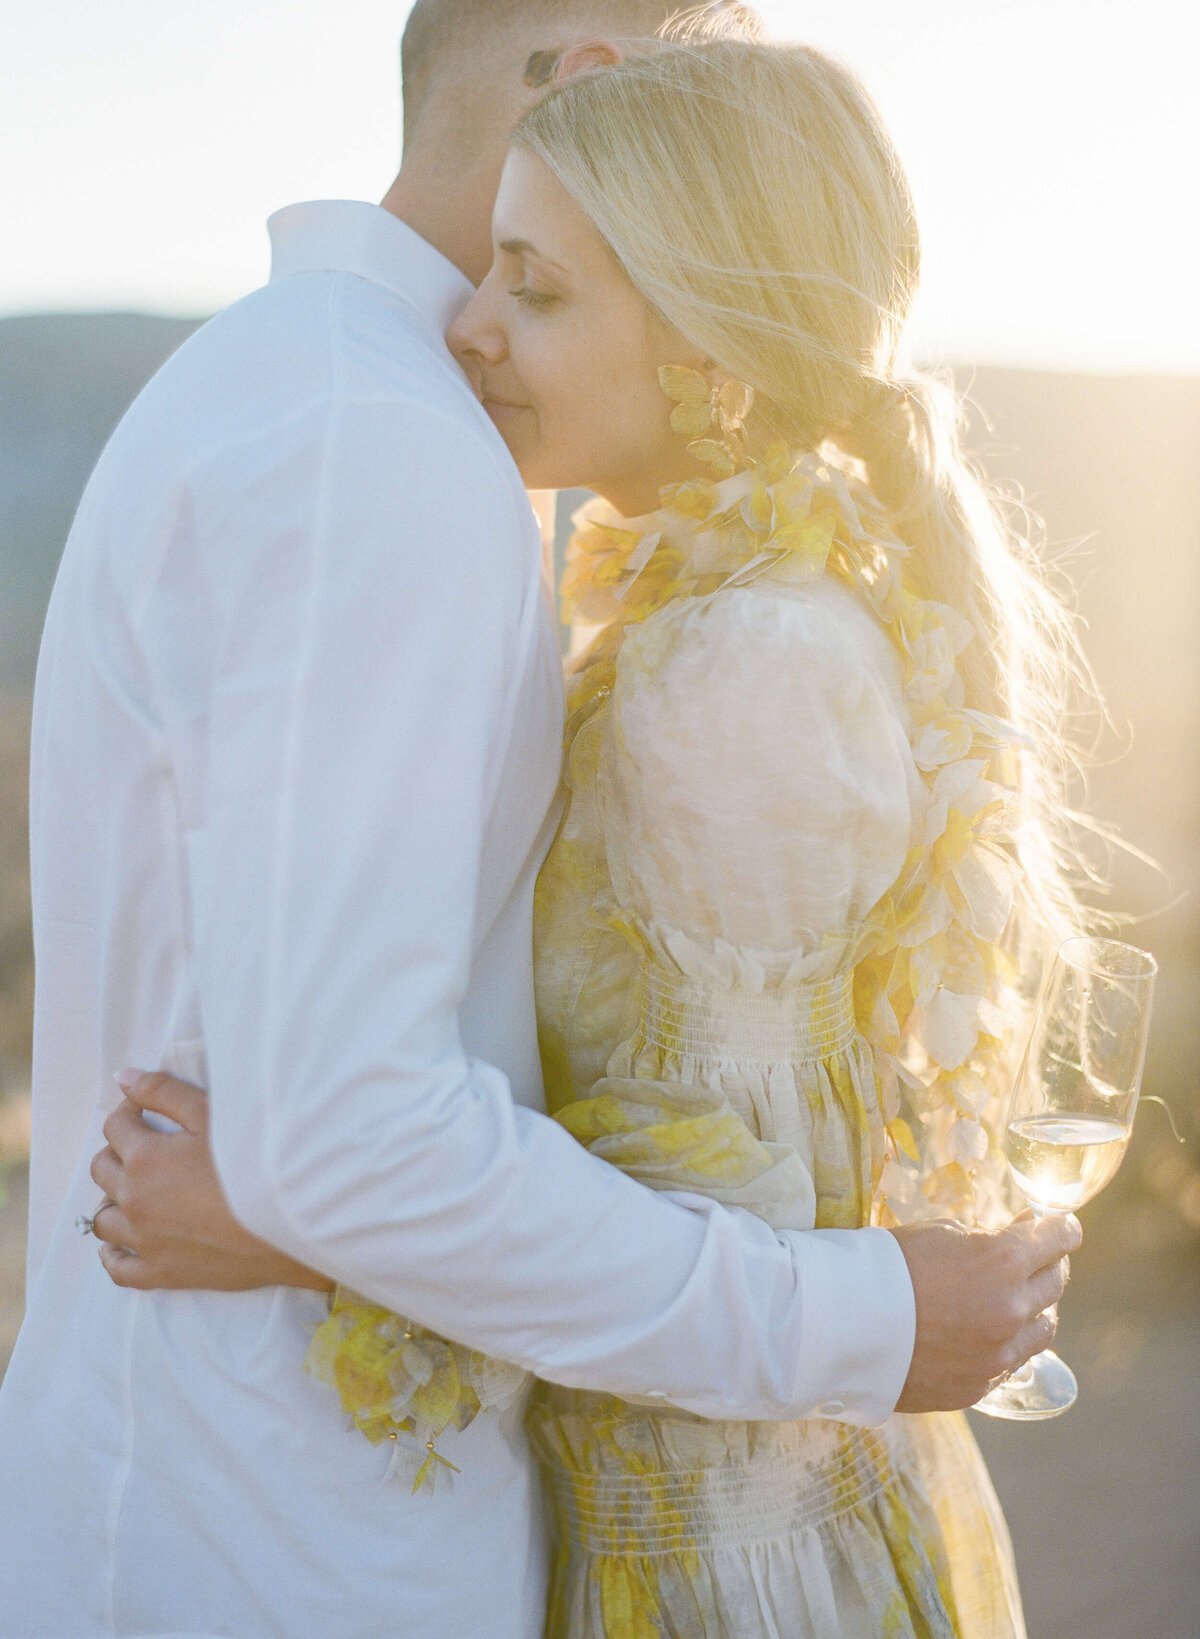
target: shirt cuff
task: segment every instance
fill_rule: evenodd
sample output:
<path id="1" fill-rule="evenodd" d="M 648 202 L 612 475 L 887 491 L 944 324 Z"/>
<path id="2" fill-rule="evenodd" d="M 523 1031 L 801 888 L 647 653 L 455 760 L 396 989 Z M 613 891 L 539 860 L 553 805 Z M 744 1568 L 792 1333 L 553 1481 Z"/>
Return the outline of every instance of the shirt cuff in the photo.
<path id="1" fill-rule="evenodd" d="M 894 1410 L 908 1374 L 915 1341 L 915 1300 L 910 1274 L 900 1244 L 888 1230 L 869 1228 L 854 1230 L 814 1230 L 784 1234 L 796 1243 L 803 1344 L 800 1355 L 795 1414 L 798 1418 L 821 1417 L 866 1426 L 881 1424 Z"/>

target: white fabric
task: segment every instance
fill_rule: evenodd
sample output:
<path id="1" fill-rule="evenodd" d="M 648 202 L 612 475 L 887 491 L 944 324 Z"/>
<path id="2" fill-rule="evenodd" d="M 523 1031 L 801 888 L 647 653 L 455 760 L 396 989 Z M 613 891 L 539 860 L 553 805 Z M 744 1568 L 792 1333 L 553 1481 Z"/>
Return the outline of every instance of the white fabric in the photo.
<path id="1" fill-rule="evenodd" d="M 305 1377 L 301 1360 L 324 1301 L 305 1292 L 134 1294 L 113 1288 L 72 1221 L 97 1200 L 87 1172 L 121 1065 L 166 1065 L 209 1082 L 217 1163 L 232 1206 L 250 1227 L 342 1281 L 435 1328 L 567 1384 L 669 1393 L 687 1408 L 753 1417 L 799 1414 L 835 1394 L 859 1422 L 885 1416 L 908 1370 L 912 1294 L 899 1246 L 886 1234 L 779 1236 L 748 1216 L 663 1200 L 592 1158 L 534 1108 L 541 1099 L 532 1000 L 530 921 L 533 880 L 552 825 L 562 707 L 554 635 L 540 590 L 538 534 L 506 451 L 442 345 L 443 328 L 470 287 L 432 248 L 376 207 L 341 203 L 293 207 L 273 220 L 273 281 L 193 336 L 142 395 L 110 443 L 83 499 L 56 584 L 38 672 L 33 751 L 33 883 L 38 974 L 28 1314 L 0 1398 L 0 1636 L 192 1635 L 194 1639 L 354 1639 L 420 1632 L 447 1639 L 535 1639 L 542 1623 L 543 1549 L 518 1402 L 442 1443 L 462 1472 L 451 1495 L 415 1498 L 383 1480 L 389 1456 L 345 1429 L 332 1392 Z"/>
<path id="2" fill-rule="evenodd" d="M 875 621 L 849 589 L 829 577 L 798 588 L 772 580 L 670 604 L 628 634 L 621 652 L 600 779 L 609 869 L 617 902 L 654 944 L 694 978 L 756 991 L 765 984 L 816 979 L 845 966 L 867 916 L 898 876 L 913 838 L 919 781 L 908 744 L 896 657 Z"/>

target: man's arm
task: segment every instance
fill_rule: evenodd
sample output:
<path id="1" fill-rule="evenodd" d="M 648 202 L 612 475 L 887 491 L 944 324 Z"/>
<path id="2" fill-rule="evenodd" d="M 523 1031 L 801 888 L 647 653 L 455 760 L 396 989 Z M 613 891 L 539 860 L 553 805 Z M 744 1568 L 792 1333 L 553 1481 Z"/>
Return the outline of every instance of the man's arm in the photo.
<path id="1" fill-rule="evenodd" d="M 330 1290 L 328 1279 L 250 1234 L 230 1213 L 214 1170 L 208 1138 L 208 1098 L 202 1090 L 162 1072 L 122 1074 L 127 1099 L 105 1121 L 106 1147 L 93 1160 L 92 1175 L 107 1198 L 92 1218 L 102 1261 L 115 1284 L 134 1289 L 208 1289 L 238 1291 L 275 1284 Z M 1002 1231 L 971 1231 L 951 1222 L 925 1222 L 893 1230 L 908 1265 L 916 1297 L 916 1341 L 898 1410 L 906 1411 L 954 1410 L 974 1404 L 994 1382 L 1052 1341 L 1069 1267 L 1067 1255 L 1081 1243 L 1077 1219 L 1052 1215 L 1037 1221 L 1027 1214 Z M 167 1117 L 178 1129 L 166 1133 L 146 1123 L 144 1111 Z"/>
<path id="2" fill-rule="evenodd" d="M 515 1104 L 502 1074 L 466 1054 L 457 1026 L 474 950 L 486 819 L 512 730 L 513 676 L 533 613 L 512 494 L 482 441 L 418 409 L 336 403 L 310 453 L 294 462 L 293 514 L 307 523 L 280 529 L 245 496 L 234 573 L 217 627 L 206 825 L 196 841 L 194 914 L 217 1168 L 233 1211 L 256 1235 L 400 1312 L 563 1383 L 642 1395 L 670 1387 L 673 1401 L 710 1415 L 802 1416 L 835 1396 L 852 1420 L 879 1420 L 900 1394 L 913 1338 L 912 1288 L 897 1243 L 883 1231 L 782 1237 L 747 1216 L 666 1201 L 589 1156 L 556 1124 Z"/>

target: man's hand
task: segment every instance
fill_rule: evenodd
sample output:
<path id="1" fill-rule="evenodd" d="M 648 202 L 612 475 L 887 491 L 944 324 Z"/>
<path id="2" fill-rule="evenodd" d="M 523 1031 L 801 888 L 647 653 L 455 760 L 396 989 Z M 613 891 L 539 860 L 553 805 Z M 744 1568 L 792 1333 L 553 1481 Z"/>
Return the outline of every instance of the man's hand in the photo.
<path id="1" fill-rule="evenodd" d="M 1001 1231 L 973 1231 L 949 1222 L 920 1223 L 893 1230 L 907 1261 L 916 1297 L 916 1339 L 911 1366 L 897 1409 L 906 1413 L 960 1409 L 975 1403 L 994 1385 L 1052 1342 L 1058 1322 L 1054 1308 L 1064 1291 L 1069 1272 L 1068 1255 L 1081 1243 L 1081 1228 L 1075 1217 L 1054 1215 L 1039 1219 L 1024 1216 Z"/>
<path id="2" fill-rule="evenodd" d="M 107 1199 L 93 1214 L 93 1232 L 101 1243 L 100 1258 L 116 1285 L 133 1288 L 244 1290 L 276 1284 L 330 1290 L 331 1282 L 247 1232 L 231 1215 L 214 1168 L 208 1138 L 208 1099 L 202 1090 L 159 1071 L 121 1079 L 126 1099 L 104 1124 L 107 1147 L 92 1160 L 91 1175 Z M 164 1115 L 179 1125 L 179 1132 L 161 1132 L 142 1117 L 146 1110 Z"/>

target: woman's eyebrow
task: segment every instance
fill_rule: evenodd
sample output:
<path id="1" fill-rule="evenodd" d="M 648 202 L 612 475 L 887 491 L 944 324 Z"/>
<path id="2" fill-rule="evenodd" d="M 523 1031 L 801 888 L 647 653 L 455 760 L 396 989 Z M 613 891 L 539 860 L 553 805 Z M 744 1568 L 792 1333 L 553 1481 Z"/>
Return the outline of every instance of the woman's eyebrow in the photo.
<path id="1" fill-rule="evenodd" d="M 546 266 L 566 275 L 567 269 L 546 256 L 531 242 L 524 239 L 516 238 L 504 240 L 499 243 L 500 250 L 508 254 L 516 256 L 527 255 L 535 258 Z"/>

